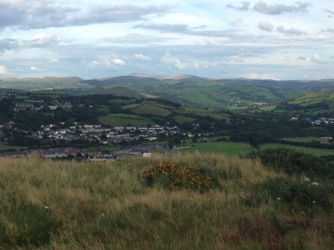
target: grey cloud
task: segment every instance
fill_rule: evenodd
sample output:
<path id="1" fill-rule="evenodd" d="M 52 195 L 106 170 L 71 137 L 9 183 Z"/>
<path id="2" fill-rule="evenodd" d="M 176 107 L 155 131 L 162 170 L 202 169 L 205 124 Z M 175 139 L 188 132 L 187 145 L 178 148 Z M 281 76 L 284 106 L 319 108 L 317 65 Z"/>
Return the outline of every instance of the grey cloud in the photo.
<path id="1" fill-rule="evenodd" d="M 219 31 L 209 30 L 199 30 L 198 27 L 194 28 L 187 26 L 189 25 L 177 24 L 172 24 L 174 25 L 166 24 L 153 24 L 149 25 L 145 24 L 140 24 L 133 27 L 138 28 L 149 29 L 158 31 L 162 33 L 178 33 L 195 36 L 217 37 L 230 37 L 239 36 L 238 32 L 240 31 L 238 30 L 223 30 Z"/>
<path id="2" fill-rule="evenodd" d="M 315 63 L 316 64 L 327 64 L 328 62 L 322 59 L 318 54 L 314 54 L 311 58 L 311 62 Z"/>
<path id="3" fill-rule="evenodd" d="M 286 29 L 284 27 L 284 26 L 278 26 L 276 29 L 278 32 L 286 35 L 293 36 L 298 36 L 303 35 L 308 33 L 305 32 L 294 28 Z"/>
<path id="4" fill-rule="evenodd" d="M 0 26 L 3 27 L 15 25 L 24 21 L 25 17 L 25 10 L 19 5 L 15 6 L 15 5 L 10 3 L 0 2 Z"/>
<path id="5" fill-rule="evenodd" d="M 150 6 L 145 7 L 141 7 L 133 5 L 119 5 L 115 6 L 111 5 L 104 6 L 100 6 L 93 8 L 91 12 L 84 14 L 79 17 L 72 20 L 71 23 L 75 25 L 85 25 L 91 23 L 93 19 L 94 23 L 120 22 L 127 22 L 139 20 L 145 20 L 148 15 L 160 14 L 164 14 L 168 12 L 170 8 L 166 5 Z"/>
<path id="6" fill-rule="evenodd" d="M 266 21 L 262 21 L 258 24 L 258 28 L 264 31 L 271 32 L 273 31 L 274 27 L 270 22 Z"/>
<path id="7" fill-rule="evenodd" d="M 14 49 L 18 47 L 18 43 L 17 40 L 11 39 L 0 39 L 0 53 L 2 53 L 8 50 Z"/>
<path id="8" fill-rule="evenodd" d="M 43 48 L 47 47 L 54 46 L 58 45 L 61 41 L 57 36 L 51 35 L 41 34 L 37 34 L 33 39 L 29 40 L 25 40 L 21 42 L 21 47 L 31 48 L 32 47 Z"/>
<path id="9" fill-rule="evenodd" d="M 160 32 L 173 33 L 190 33 L 192 32 L 188 25 L 180 24 L 172 24 L 174 25 L 168 24 L 154 24 L 148 25 L 144 24 L 140 24 L 140 25 L 133 26 L 136 28 L 142 28 L 147 29 L 156 30 Z"/>
<path id="10" fill-rule="evenodd" d="M 324 9 L 325 12 L 330 15 L 334 15 L 334 11 L 333 11 L 329 9 Z"/>
<path id="11" fill-rule="evenodd" d="M 166 5 L 157 5 L 141 6 L 122 4 L 124 5 L 110 5 L 112 4 L 95 6 L 89 11 L 84 11 L 77 6 L 67 5 L 61 5 L 56 2 L 49 0 L 42 1 L 9 3 L 0 3 L 0 27 L 12 27 L 24 29 L 33 29 L 51 27 L 58 27 L 73 26 L 86 25 L 98 23 L 102 23 L 117 22 L 117 23 L 128 22 L 139 20 L 145 20 L 150 15 L 161 15 L 167 13 L 170 8 Z"/>
<path id="12" fill-rule="evenodd" d="M 330 33 L 334 33 L 334 29 L 333 29 L 327 28 L 329 29 L 323 30 L 320 32 Z"/>
<path id="13" fill-rule="evenodd" d="M 268 5 L 266 2 L 260 1 L 253 6 L 253 10 L 254 10 L 261 13 L 271 15 L 280 15 L 286 12 L 307 12 L 309 7 L 312 6 L 308 3 L 302 2 L 296 2 L 295 5 L 286 5 L 282 4 Z"/>
<path id="14" fill-rule="evenodd" d="M 241 17 L 237 17 L 233 19 L 230 23 L 231 25 L 236 26 L 244 26 L 245 24 L 245 20 Z"/>
<path id="15" fill-rule="evenodd" d="M 301 61 L 305 61 L 307 59 L 304 57 L 298 57 L 297 60 Z"/>
<path id="16" fill-rule="evenodd" d="M 238 10 L 243 11 L 248 11 L 250 8 L 250 2 L 244 1 L 245 2 L 241 2 L 241 6 L 238 7 L 238 6 L 231 5 L 231 4 L 226 5 L 227 8 Z"/>
<path id="17" fill-rule="evenodd" d="M 109 38 L 105 38 L 101 40 L 104 42 L 111 43 L 123 43 L 140 44 L 144 44 L 146 45 L 152 43 L 166 42 L 172 40 L 176 39 L 174 38 L 165 38 L 154 36 L 147 36 L 135 33 L 133 33 L 123 36 Z"/>

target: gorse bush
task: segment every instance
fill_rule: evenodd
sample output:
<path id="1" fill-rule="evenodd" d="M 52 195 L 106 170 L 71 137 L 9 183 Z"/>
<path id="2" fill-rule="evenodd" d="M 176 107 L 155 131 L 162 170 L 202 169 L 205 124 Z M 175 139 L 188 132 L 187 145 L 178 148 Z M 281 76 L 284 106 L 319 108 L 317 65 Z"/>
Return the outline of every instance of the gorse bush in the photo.
<path id="1" fill-rule="evenodd" d="M 214 187 L 217 183 L 214 177 L 209 175 L 209 171 L 202 168 L 198 168 L 194 166 L 190 165 L 183 166 L 179 166 L 173 163 L 163 163 L 156 166 L 152 166 L 142 172 L 142 176 L 145 178 L 145 183 L 149 186 L 157 185 L 163 188 L 170 190 L 189 190 L 198 191 L 202 193 L 208 191 Z"/>

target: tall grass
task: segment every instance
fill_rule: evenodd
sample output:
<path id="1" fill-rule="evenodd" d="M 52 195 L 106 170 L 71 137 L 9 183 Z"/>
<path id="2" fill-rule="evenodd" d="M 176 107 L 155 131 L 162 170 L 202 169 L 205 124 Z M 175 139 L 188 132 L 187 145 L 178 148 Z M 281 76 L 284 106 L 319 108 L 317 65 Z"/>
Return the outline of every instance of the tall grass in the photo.
<path id="1" fill-rule="evenodd" d="M 289 201 L 277 196 L 282 190 L 297 186 L 297 192 L 311 192 L 313 186 L 298 189 L 298 184 L 304 185 L 300 175 L 291 176 L 264 166 L 258 161 L 220 155 L 198 154 L 155 155 L 150 158 L 135 158 L 127 160 L 110 162 L 69 162 L 44 160 L 36 156 L 24 159 L 0 159 L 0 249 L 184 249 L 331 249 L 334 244 L 334 231 L 333 210 L 327 209 L 333 205 L 333 184 L 329 181 L 318 180 L 321 193 L 327 192 L 329 198 L 323 203 L 302 204 L 299 196 L 291 196 Z M 203 170 L 215 177 L 217 183 L 204 193 L 189 189 L 167 189 L 160 185 L 147 185 L 143 173 L 152 167 L 172 163 L 180 168 L 190 166 Z M 279 180 L 284 180 L 286 186 L 274 192 Z"/>

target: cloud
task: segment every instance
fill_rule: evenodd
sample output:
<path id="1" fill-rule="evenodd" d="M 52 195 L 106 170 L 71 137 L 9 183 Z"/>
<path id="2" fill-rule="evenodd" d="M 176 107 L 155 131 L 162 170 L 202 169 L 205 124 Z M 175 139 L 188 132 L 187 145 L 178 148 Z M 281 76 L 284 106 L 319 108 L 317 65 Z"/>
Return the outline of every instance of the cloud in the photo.
<path id="1" fill-rule="evenodd" d="M 312 62 L 316 64 L 327 64 L 328 62 L 322 59 L 321 56 L 317 55 L 319 54 L 314 54 L 313 56 L 312 54 L 311 61 Z"/>
<path id="2" fill-rule="evenodd" d="M 230 23 L 231 25 L 236 26 L 245 26 L 245 20 L 241 17 L 237 17 L 233 19 Z"/>
<path id="3" fill-rule="evenodd" d="M 6 66 L 2 65 L 0 65 L 0 74 L 3 75 L 8 74 L 8 70 Z"/>
<path id="4" fill-rule="evenodd" d="M 39 68 L 38 68 L 34 66 L 31 66 L 30 69 L 32 71 L 34 71 L 39 72 L 44 70 Z"/>
<path id="5" fill-rule="evenodd" d="M 238 7 L 238 6 L 231 5 L 231 4 L 226 5 L 227 8 L 238 10 L 243 11 L 248 11 L 250 7 L 250 2 L 244 1 L 242 3 L 241 1 L 241 6 Z"/>
<path id="6" fill-rule="evenodd" d="M 258 28 L 264 31 L 271 32 L 273 31 L 274 27 L 270 22 L 266 21 L 261 21 L 260 23 L 259 21 Z"/>
<path id="7" fill-rule="evenodd" d="M 161 58 L 161 62 L 167 65 L 175 67 L 181 70 L 185 69 L 187 68 L 187 64 L 183 63 L 180 59 L 172 56 L 168 53 L 167 53 Z"/>
<path id="8" fill-rule="evenodd" d="M 286 29 L 283 27 L 285 26 L 278 26 L 276 29 L 278 32 L 289 36 L 298 36 L 303 35 L 308 33 L 305 32 L 294 28 Z"/>
<path id="9" fill-rule="evenodd" d="M 125 64 L 125 61 L 121 60 L 123 59 L 117 58 L 110 58 L 110 62 L 112 66 L 113 65 L 121 66 Z"/>
<path id="10" fill-rule="evenodd" d="M 166 38 L 167 37 L 150 36 L 144 35 L 137 33 L 131 33 L 124 36 L 115 37 L 111 38 L 105 38 L 101 39 L 102 42 L 115 43 L 120 43 L 125 44 L 123 43 L 138 44 L 144 44 L 146 45 L 151 43 L 155 43 L 166 42 L 171 40 L 175 40 L 177 38 L 170 38 L 172 37 Z"/>
<path id="11" fill-rule="evenodd" d="M 104 23 L 115 22 L 119 23 L 136 21 L 141 20 L 145 20 L 151 15 L 163 15 L 167 13 L 171 8 L 167 5 L 152 5 L 144 7 L 133 5 L 123 4 L 125 5 L 110 5 L 104 4 L 106 5 L 97 6 L 93 7 L 91 11 L 87 13 L 85 13 L 78 17 L 73 19 L 69 24 L 76 25 L 85 25 L 93 23 Z"/>
<path id="12" fill-rule="evenodd" d="M 140 24 L 133 27 L 138 28 L 142 28 L 147 29 L 156 30 L 160 32 L 167 33 L 190 33 L 192 32 L 188 25 L 180 24 Z"/>
<path id="13" fill-rule="evenodd" d="M 54 46 L 58 44 L 59 44 L 60 40 L 59 38 L 53 35 L 49 35 L 44 33 L 37 33 L 39 34 L 35 34 L 32 39 L 28 40 L 24 40 L 22 43 L 22 46 L 27 47 L 45 47 Z"/>
<path id="14" fill-rule="evenodd" d="M 297 60 L 300 61 L 305 61 L 307 59 L 304 57 L 298 57 Z"/>
<path id="15" fill-rule="evenodd" d="M 301 2 L 296 2 L 295 5 L 288 5 L 280 4 L 268 5 L 266 2 L 260 1 L 253 6 L 253 10 L 254 10 L 261 13 L 271 15 L 280 15 L 287 12 L 308 12 L 308 9 L 311 5 L 309 3 Z"/>
<path id="16" fill-rule="evenodd" d="M 148 56 L 146 56 L 140 53 L 135 53 L 133 56 L 134 58 L 142 61 L 151 61 L 151 58 Z"/>
<path id="17" fill-rule="evenodd" d="M 214 37 L 227 37 L 229 38 L 234 37 L 238 37 L 239 35 L 240 30 L 199 30 L 198 27 L 192 28 L 190 26 L 182 24 L 140 24 L 135 26 L 135 28 L 139 28 L 155 30 L 162 33 L 179 33 L 185 35 L 197 36 Z M 202 28 L 204 27 L 199 27 Z"/>
<path id="18" fill-rule="evenodd" d="M 4 39 L 0 39 L 0 53 L 5 51 L 7 50 L 14 49 L 18 47 L 18 43 L 17 40 L 6 38 Z"/>
<path id="19" fill-rule="evenodd" d="M 320 32 L 330 33 L 334 33 L 334 29 L 332 29 L 328 28 L 328 29 L 323 30 Z"/>
<path id="20" fill-rule="evenodd" d="M 254 73 L 249 73 L 244 75 L 245 78 L 252 79 L 271 80 L 278 80 L 280 79 L 270 74 L 263 73 L 259 73 L 253 72 Z"/>
<path id="21" fill-rule="evenodd" d="M 324 9 L 324 11 L 329 15 L 327 16 L 331 18 L 334 14 L 334 11 L 333 11 L 329 9 Z"/>
<path id="22" fill-rule="evenodd" d="M 83 26 L 91 24 L 112 23 L 120 23 L 144 20 L 153 15 L 163 15 L 170 11 L 170 7 L 167 5 L 156 5 L 142 6 L 126 4 L 113 4 L 93 5 L 88 10 L 84 10 L 82 7 L 73 5 L 60 3 L 59 1 L 44 0 L 42 1 L 0 1 L 0 27 L 12 27 L 22 29 L 35 29 L 51 27 Z"/>

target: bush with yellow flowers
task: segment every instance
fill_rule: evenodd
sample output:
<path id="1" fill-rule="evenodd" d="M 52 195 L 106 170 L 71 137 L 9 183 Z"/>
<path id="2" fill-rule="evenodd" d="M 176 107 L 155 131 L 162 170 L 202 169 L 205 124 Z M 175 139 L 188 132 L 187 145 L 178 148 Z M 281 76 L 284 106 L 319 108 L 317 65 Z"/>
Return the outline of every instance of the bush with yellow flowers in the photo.
<path id="1" fill-rule="evenodd" d="M 208 170 L 190 165 L 183 166 L 179 166 L 173 163 L 163 163 L 156 166 L 152 166 L 142 172 L 142 175 L 147 185 L 152 186 L 156 185 L 171 191 L 176 190 L 188 190 L 197 191 L 203 193 L 212 189 L 215 183 L 213 176 L 209 174 Z"/>

